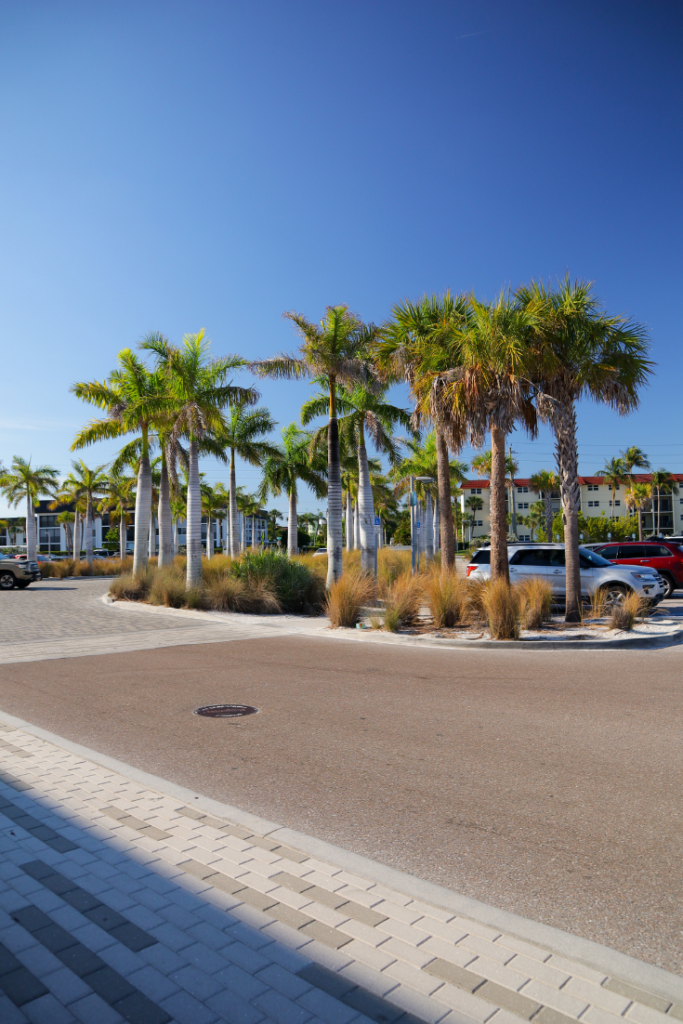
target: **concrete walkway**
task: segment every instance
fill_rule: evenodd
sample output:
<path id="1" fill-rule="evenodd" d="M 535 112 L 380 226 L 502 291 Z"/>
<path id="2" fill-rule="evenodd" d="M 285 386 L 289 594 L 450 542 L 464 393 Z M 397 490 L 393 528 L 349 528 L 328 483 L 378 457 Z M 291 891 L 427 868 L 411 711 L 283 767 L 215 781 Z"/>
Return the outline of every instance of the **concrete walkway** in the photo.
<path id="1" fill-rule="evenodd" d="M 113 1024 L 125 1020 L 140 1024 L 278 1021 L 282 1024 L 376 1022 L 380 1024 L 488 1022 L 506 1024 L 527 1020 L 545 1024 L 616 1024 L 620 1019 L 637 1024 L 672 1024 L 683 1019 L 683 980 L 603 947 L 489 908 L 148 776 L 4 715 L 0 717 L 0 1019 L 3 1023 L 26 1022 Z"/>

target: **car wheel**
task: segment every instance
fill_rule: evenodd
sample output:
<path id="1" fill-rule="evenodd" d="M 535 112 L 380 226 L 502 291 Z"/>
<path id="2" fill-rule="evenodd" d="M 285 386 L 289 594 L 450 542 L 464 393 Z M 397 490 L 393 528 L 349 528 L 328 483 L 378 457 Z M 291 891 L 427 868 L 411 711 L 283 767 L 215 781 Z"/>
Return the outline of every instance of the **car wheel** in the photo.
<path id="1" fill-rule="evenodd" d="M 673 578 L 660 572 L 660 574 L 666 585 L 666 590 L 663 596 L 665 600 L 666 599 L 672 597 L 676 588 L 676 584 Z"/>
<path id="2" fill-rule="evenodd" d="M 2 572 L 0 575 L 0 589 L 5 589 L 5 590 L 14 588 L 15 584 L 15 579 L 14 575 L 10 572 Z"/>
<path id="3" fill-rule="evenodd" d="M 621 584 L 614 583 L 608 584 L 602 588 L 605 598 L 605 608 L 608 615 L 615 607 L 622 604 L 626 596 L 631 592 L 629 588 Z"/>
<path id="4" fill-rule="evenodd" d="M 30 580 L 15 580 L 15 586 L 19 589 L 24 589 L 28 587 L 32 581 Z"/>

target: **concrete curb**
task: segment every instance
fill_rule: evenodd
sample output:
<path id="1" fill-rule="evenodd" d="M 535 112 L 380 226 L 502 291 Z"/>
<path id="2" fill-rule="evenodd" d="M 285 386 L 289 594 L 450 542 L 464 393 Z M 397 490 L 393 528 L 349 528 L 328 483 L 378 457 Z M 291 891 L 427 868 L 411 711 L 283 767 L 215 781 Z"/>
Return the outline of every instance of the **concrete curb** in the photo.
<path id="1" fill-rule="evenodd" d="M 683 628 L 665 636 L 643 637 L 633 637 L 611 640 L 532 640 L 504 641 L 480 640 L 463 641 L 425 637 L 406 637 L 372 631 L 344 629 L 334 630 L 322 625 L 316 629 L 304 627 L 305 617 L 292 615 L 284 616 L 259 616 L 225 612 L 208 612 L 152 606 L 141 602 L 115 601 L 107 593 L 99 599 L 106 605 L 122 610 L 130 610 L 200 619 L 220 625 L 257 625 L 272 628 L 274 635 L 307 636 L 328 639 L 422 647 L 433 649 L 471 650 L 475 649 L 528 651 L 533 650 L 585 650 L 662 649 L 683 644 Z M 303 628 L 291 629 L 292 625 L 301 623 Z"/>
<path id="2" fill-rule="evenodd" d="M 313 856 L 390 888 L 502 931 L 599 970 L 675 1002 L 683 1002 L 683 978 L 605 946 L 486 904 L 293 829 L 275 823 L 228 804 L 212 799 L 52 733 L 16 717 L 0 711 L 1 721 L 118 773 L 140 784 L 178 799 L 205 812 L 225 817 L 262 835 L 275 838 Z"/>

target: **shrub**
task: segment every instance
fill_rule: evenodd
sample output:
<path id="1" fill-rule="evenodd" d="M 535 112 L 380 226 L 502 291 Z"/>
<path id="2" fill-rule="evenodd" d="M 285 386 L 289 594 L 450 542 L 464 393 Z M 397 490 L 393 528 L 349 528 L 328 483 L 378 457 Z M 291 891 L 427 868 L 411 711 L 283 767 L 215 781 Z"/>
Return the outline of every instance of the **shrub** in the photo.
<path id="1" fill-rule="evenodd" d="M 289 558 L 284 554 L 266 551 L 257 553 L 248 552 L 232 564 L 230 571 L 232 576 L 243 581 L 247 585 L 247 589 L 254 590 L 257 584 L 267 584 L 268 588 L 275 596 L 282 610 L 292 613 L 316 614 L 320 611 L 324 598 L 324 583 L 320 575 L 310 569 L 299 560 Z"/>
<path id="2" fill-rule="evenodd" d="M 207 606 L 213 610 L 224 611 L 245 612 L 255 614 L 276 614 L 282 611 L 281 606 L 269 583 L 264 580 L 255 580 L 250 587 L 245 581 L 230 575 L 223 575 L 207 583 L 205 587 Z"/>
<path id="3" fill-rule="evenodd" d="M 137 576 L 127 575 L 121 576 L 113 580 L 110 586 L 109 593 L 114 600 L 123 600 L 142 601 L 146 599 L 149 593 L 151 587 L 152 581 L 151 573 L 149 572 Z"/>
<path id="4" fill-rule="evenodd" d="M 454 569 L 441 572 L 436 566 L 430 571 L 422 576 L 423 593 L 431 612 L 436 628 L 452 627 L 463 622 L 467 615 L 467 586 L 465 581 Z"/>
<path id="5" fill-rule="evenodd" d="M 399 576 L 389 585 L 382 586 L 381 592 L 385 610 L 384 617 L 384 626 L 387 631 L 395 632 L 401 628 L 412 624 L 417 620 L 422 600 L 422 588 L 420 578 L 409 573 L 404 573 Z"/>
<path id="6" fill-rule="evenodd" d="M 370 575 L 358 573 L 344 573 L 329 589 L 324 605 L 324 610 L 330 621 L 333 628 L 346 627 L 353 627 L 360 621 L 362 608 L 375 596 L 375 579 Z"/>
<path id="7" fill-rule="evenodd" d="M 515 587 L 522 604 L 522 612 L 525 628 L 534 630 L 542 627 L 543 623 L 548 621 L 551 617 L 553 597 L 552 585 L 546 580 L 538 576 L 530 576 L 520 581 Z"/>
<path id="8" fill-rule="evenodd" d="M 147 599 L 151 604 L 162 605 L 172 608 L 182 608 L 185 604 L 185 581 L 182 575 L 174 566 L 155 571 Z"/>
<path id="9" fill-rule="evenodd" d="M 624 597 L 623 601 L 613 606 L 608 620 L 609 628 L 615 630 L 628 631 L 632 630 L 636 620 L 639 616 L 643 620 L 647 607 L 647 603 L 635 592 L 632 591 Z"/>
<path id="10" fill-rule="evenodd" d="M 505 579 L 491 580 L 483 593 L 482 602 L 488 621 L 490 633 L 493 639 L 503 640 L 518 639 L 519 635 L 520 614 L 522 607 L 521 595 L 517 589 L 512 587 Z"/>
<path id="11" fill-rule="evenodd" d="M 597 619 L 605 617 L 607 610 L 607 592 L 603 586 L 594 591 L 591 597 L 590 606 L 590 617 Z"/>

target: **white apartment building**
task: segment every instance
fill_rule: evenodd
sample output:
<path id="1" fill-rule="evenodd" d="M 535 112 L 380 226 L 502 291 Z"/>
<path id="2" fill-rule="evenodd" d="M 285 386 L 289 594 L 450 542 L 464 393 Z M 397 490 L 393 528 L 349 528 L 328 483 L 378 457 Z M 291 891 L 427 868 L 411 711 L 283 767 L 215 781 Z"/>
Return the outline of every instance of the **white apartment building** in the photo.
<path id="1" fill-rule="evenodd" d="M 628 484 L 617 486 L 614 498 L 611 489 L 600 476 L 579 476 L 581 496 L 580 510 L 585 517 L 599 516 L 603 513 L 609 518 L 630 515 L 624 497 Z M 463 513 L 468 512 L 474 517 L 473 538 L 490 535 L 490 480 L 465 480 L 461 485 L 462 495 L 460 500 Z M 683 474 L 672 474 L 681 489 L 681 494 L 661 494 L 660 499 L 659 519 L 661 535 L 678 535 L 683 533 Z M 506 511 L 510 512 L 511 491 L 514 496 L 515 512 L 519 515 L 528 515 L 531 505 L 540 499 L 540 494 L 532 487 L 529 479 L 514 479 L 514 488 L 506 487 Z M 651 508 L 643 513 L 643 523 L 644 535 L 655 533 L 657 523 L 657 497 L 653 496 Z M 467 497 L 475 496 L 482 501 L 482 509 L 472 510 L 466 503 Z M 633 481 L 639 483 L 651 483 L 651 474 L 634 474 Z M 530 540 L 530 534 L 527 529 L 518 526 L 517 535 L 520 540 Z M 553 500 L 553 511 L 558 511 L 560 507 L 559 493 Z"/>

